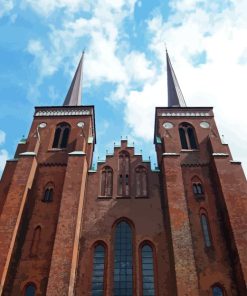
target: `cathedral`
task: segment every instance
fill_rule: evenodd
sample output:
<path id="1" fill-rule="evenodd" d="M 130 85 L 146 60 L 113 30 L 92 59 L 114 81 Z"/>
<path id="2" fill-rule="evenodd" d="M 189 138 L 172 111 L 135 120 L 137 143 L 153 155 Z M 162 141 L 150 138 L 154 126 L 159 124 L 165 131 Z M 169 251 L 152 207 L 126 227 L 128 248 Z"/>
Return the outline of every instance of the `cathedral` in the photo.
<path id="1" fill-rule="evenodd" d="M 246 179 L 240 162 L 233 160 L 228 145 L 222 142 L 215 121 L 212 107 L 187 107 L 169 57 L 166 51 L 167 71 L 168 107 L 157 107 L 155 112 L 154 139 L 158 165 L 154 170 L 149 161 L 145 161 L 125 139 L 113 147 L 113 153 L 106 155 L 105 161 L 98 161 L 96 169 L 91 167 L 96 143 L 95 107 L 81 105 L 83 54 L 81 58 L 63 105 L 35 107 L 33 121 L 27 138 L 18 144 L 14 158 L 7 161 L 0 183 L 0 295 L 27 296 L 90 296 L 247 296 L 247 208 Z"/>

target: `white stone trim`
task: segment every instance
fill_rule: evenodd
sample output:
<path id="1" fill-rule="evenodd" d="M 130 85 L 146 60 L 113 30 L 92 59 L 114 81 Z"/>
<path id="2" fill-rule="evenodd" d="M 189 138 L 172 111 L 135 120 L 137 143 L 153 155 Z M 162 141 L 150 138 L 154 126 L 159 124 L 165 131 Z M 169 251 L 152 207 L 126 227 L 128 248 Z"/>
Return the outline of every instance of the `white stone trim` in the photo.
<path id="1" fill-rule="evenodd" d="M 75 156 L 79 156 L 86 155 L 85 152 L 81 151 L 75 151 L 68 153 L 68 155 Z"/>
<path id="2" fill-rule="evenodd" d="M 91 115 L 91 112 L 88 110 L 79 110 L 73 109 L 75 110 L 67 109 L 59 109 L 55 110 L 51 110 L 37 111 L 35 114 L 35 116 L 39 117 L 42 116 L 76 116 L 87 115 Z"/>
<path id="3" fill-rule="evenodd" d="M 159 113 L 158 116 L 167 117 L 206 117 L 213 116 L 209 114 L 211 113 L 205 112 L 161 112 L 163 113 Z"/>
<path id="4" fill-rule="evenodd" d="M 36 156 L 36 153 L 34 152 L 22 152 L 24 153 L 20 153 L 19 156 Z"/>
<path id="5" fill-rule="evenodd" d="M 229 154 L 225 153 L 213 153 L 212 156 L 216 156 L 225 157 L 229 156 Z"/>

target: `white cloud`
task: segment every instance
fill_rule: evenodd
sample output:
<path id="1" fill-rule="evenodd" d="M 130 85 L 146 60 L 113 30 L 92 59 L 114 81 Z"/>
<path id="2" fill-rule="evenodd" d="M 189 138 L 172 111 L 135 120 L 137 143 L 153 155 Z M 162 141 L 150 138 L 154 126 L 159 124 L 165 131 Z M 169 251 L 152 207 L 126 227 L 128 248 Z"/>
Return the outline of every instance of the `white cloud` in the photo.
<path id="1" fill-rule="evenodd" d="M 0 0 L 0 18 L 6 14 L 8 14 L 14 7 L 14 2 L 11 0 Z"/>
<path id="2" fill-rule="evenodd" d="M 247 107 L 247 102 L 244 95 L 246 91 L 246 79 L 247 75 L 246 60 L 247 44 L 246 46 L 247 26 L 247 2 L 242 0 L 238 1 L 232 1 L 230 6 L 223 6 L 223 1 L 219 2 L 220 7 L 204 7 L 198 3 L 205 3 L 205 1 L 197 1 L 186 0 L 182 1 L 173 1 L 174 14 L 167 21 L 163 19 L 161 15 L 156 15 L 149 23 L 149 29 L 152 34 L 152 40 L 150 44 L 150 49 L 154 51 L 161 63 L 164 62 L 164 47 L 163 42 L 166 41 L 178 79 L 187 102 L 188 106 L 214 106 L 215 115 L 220 133 L 225 135 L 225 138 L 233 152 L 233 157 L 242 160 L 247 170 L 247 160 L 245 148 L 247 145 L 247 135 L 245 119 L 245 111 Z M 204 51 L 206 55 L 206 61 L 201 64 L 194 65 L 194 57 Z M 138 95 L 146 97 L 145 87 L 143 92 Z M 138 120 L 130 123 L 134 126 L 138 124 Z M 134 118 L 140 118 L 136 113 Z M 146 131 L 150 130 L 146 124 Z M 144 99 L 143 103 L 148 107 Z"/>
<path id="3" fill-rule="evenodd" d="M 147 83 L 144 87 L 142 91 L 130 91 L 129 95 L 126 98 L 125 120 L 128 124 L 132 130 L 135 137 L 141 138 L 147 141 L 153 141 L 154 123 L 155 106 L 165 106 L 164 92 L 165 94 L 165 81 L 164 77 L 160 77 L 157 81 L 153 83 Z"/>
<path id="4" fill-rule="evenodd" d="M 4 143 L 5 143 L 6 135 L 6 133 L 4 131 L 0 130 L 0 145 Z"/>
<path id="5" fill-rule="evenodd" d="M 3 170 L 5 166 L 6 162 L 8 158 L 8 153 L 5 149 L 1 149 L 0 152 L 0 176 L 1 174 L 1 173 Z"/>

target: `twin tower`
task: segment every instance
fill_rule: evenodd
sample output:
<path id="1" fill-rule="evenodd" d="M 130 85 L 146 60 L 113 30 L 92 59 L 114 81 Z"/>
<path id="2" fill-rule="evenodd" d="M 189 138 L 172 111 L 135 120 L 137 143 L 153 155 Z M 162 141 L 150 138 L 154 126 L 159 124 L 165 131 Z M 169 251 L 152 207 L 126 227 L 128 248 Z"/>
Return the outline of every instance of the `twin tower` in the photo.
<path id="1" fill-rule="evenodd" d="M 233 160 L 228 145 L 221 142 L 211 107 L 187 107 L 167 53 L 168 107 L 156 107 L 154 139 L 158 162 L 158 169 L 152 170 L 149 162 L 143 160 L 125 140 L 115 147 L 112 155 L 107 155 L 105 162 L 98 162 L 97 170 L 90 170 L 96 141 L 94 107 L 80 105 L 83 60 L 82 56 L 63 106 L 51 107 L 36 107 L 28 138 L 19 142 L 14 159 L 8 160 L 0 183 L 0 295 L 19 295 L 32 296 L 37 295 L 60 296 L 84 295 L 99 296 L 228 296 L 247 295 L 247 209 L 246 180 L 240 163 Z"/>

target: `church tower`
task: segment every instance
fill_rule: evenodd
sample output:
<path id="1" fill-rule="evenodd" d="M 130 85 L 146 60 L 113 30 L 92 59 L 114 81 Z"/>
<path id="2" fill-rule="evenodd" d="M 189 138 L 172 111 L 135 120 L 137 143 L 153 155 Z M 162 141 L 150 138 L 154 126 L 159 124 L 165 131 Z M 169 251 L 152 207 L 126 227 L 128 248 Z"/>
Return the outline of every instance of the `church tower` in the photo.
<path id="1" fill-rule="evenodd" d="M 104 160 L 99 160 L 95 169 L 91 166 L 96 138 L 94 106 L 81 106 L 82 79 L 84 52 L 62 106 L 36 107 L 33 120 L 28 137 L 19 143 L 14 158 L 7 162 L 0 184 L 0 295 L 51 296 L 189 296 L 246 296 L 247 256 L 246 180 L 240 163 L 233 160 L 228 146 L 221 141 L 214 118 L 212 107 L 187 107 L 167 52 L 168 107 L 156 107 L 154 141 L 159 166 L 152 170 L 150 161 L 143 158 L 127 140 L 121 140 L 120 144 L 114 144 L 113 152 L 107 154 Z"/>
<path id="2" fill-rule="evenodd" d="M 1 295 L 22 295 L 22 291 L 35 289 L 39 295 L 72 295 L 75 280 L 79 246 L 79 240 L 84 203 L 87 178 L 87 173 L 91 165 L 94 147 L 96 141 L 94 120 L 94 106 L 81 106 L 81 86 L 83 59 L 83 54 L 80 61 L 63 106 L 49 107 L 36 107 L 33 122 L 28 137 L 19 144 L 14 159 L 8 161 L 1 181 L 0 254 Z"/>
<path id="3" fill-rule="evenodd" d="M 164 190 L 162 195 L 167 211 L 166 223 L 169 227 L 170 243 L 170 257 L 172 261 L 176 283 L 177 295 L 206 295 L 207 286 L 223 291 L 212 295 L 246 295 L 247 265 L 246 253 L 247 239 L 246 232 L 247 228 L 246 207 L 247 203 L 246 186 L 246 180 L 240 162 L 233 160 L 228 145 L 222 143 L 215 121 L 212 107 L 187 107 L 170 60 L 168 53 L 166 51 L 167 67 L 168 107 L 156 107 L 154 139 L 161 175 L 162 186 Z"/>

